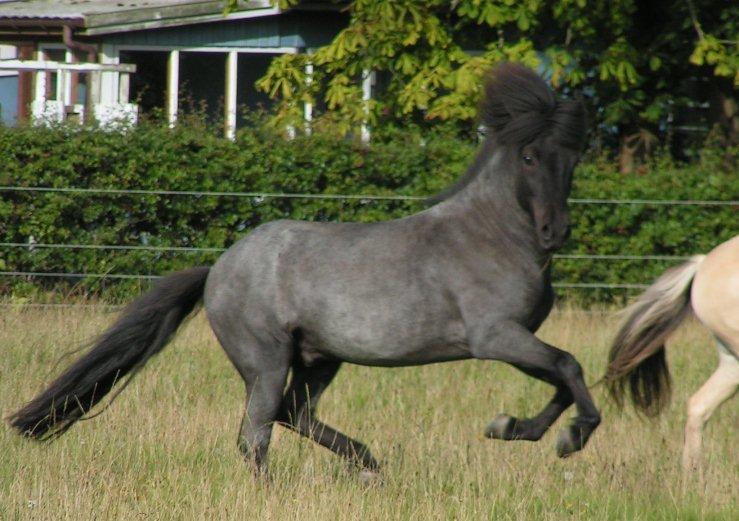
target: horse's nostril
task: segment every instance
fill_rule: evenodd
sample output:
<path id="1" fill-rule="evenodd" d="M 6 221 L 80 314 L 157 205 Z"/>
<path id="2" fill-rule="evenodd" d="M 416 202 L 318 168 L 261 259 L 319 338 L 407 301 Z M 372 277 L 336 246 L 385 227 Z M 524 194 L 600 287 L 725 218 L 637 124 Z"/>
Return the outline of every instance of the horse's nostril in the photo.
<path id="1" fill-rule="evenodd" d="M 545 224 L 541 227 L 541 231 L 544 237 L 549 237 L 551 236 L 551 227 L 549 224 Z"/>

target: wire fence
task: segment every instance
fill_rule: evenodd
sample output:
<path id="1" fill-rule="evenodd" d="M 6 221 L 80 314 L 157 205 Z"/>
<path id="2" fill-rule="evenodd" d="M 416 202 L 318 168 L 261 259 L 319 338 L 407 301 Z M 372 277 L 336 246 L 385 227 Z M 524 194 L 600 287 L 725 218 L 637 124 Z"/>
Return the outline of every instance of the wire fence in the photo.
<path id="1" fill-rule="evenodd" d="M 101 302 L 92 304 L 83 302 L 79 303 L 66 302 L 62 303 L 47 303 L 29 302 L 21 300 L 17 301 L 0 301 L 0 308 L 8 308 L 21 311 L 28 309 L 54 309 L 62 311 L 66 310 L 91 309 L 96 311 L 115 312 L 122 310 L 126 307 L 124 304 L 108 304 Z M 619 315 L 620 311 L 616 309 L 591 309 L 571 308 L 567 307 L 563 308 L 554 307 L 551 311 L 551 314 L 567 315 L 569 314 L 595 316 L 600 316 Z"/>
<path id="2" fill-rule="evenodd" d="M 176 196 L 213 197 L 243 197 L 257 199 L 277 198 L 292 199 L 341 200 L 388 201 L 425 201 L 429 196 L 409 195 L 340 194 L 279 193 L 259 192 L 186 191 L 168 190 L 91 188 L 61 187 L 0 186 L 0 191 L 13 192 L 35 192 L 89 194 L 94 195 L 153 195 Z M 609 199 L 587 198 L 571 198 L 567 200 L 571 204 L 610 204 L 614 205 L 627 204 L 685 206 L 739 206 L 739 200 L 689 200 L 659 199 Z"/>
<path id="3" fill-rule="evenodd" d="M 26 243 L 8 242 L 2 242 L 0 247 L 9 248 L 22 248 L 31 251 L 38 249 L 80 249 L 103 250 L 146 251 L 163 252 L 220 253 L 224 252 L 227 248 L 205 247 L 188 247 L 166 246 L 132 245 L 117 245 L 75 244 L 39 243 L 30 242 Z"/>
<path id="4" fill-rule="evenodd" d="M 163 275 L 131 274 L 91 273 L 49 272 L 6 271 L 0 271 L 0 276 L 15 277 L 41 277 L 64 278 L 75 278 L 82 279 L 86 278 L 136 280 L 155 280 L 163 277 Z M 553 283 L 552 286 L 556 288 L 605 289 L 643 289 L 649 286 L 647 284 L 615 283 L 571 283 L 564 282 L 560 283 Z"/>
<path id="5" fill-rule="evenodd" d="M 0 301 L 0 308 L 10 308 L 20 310 L 24 310 L 29 308 L 34 309 L 58 309 L 62 310 L 67 309 L 81 309 L 81 308 L 105 311 L 118 311 L 124 309 L 125 305 L 98 303 L 93 304 L 85 303 L 46 303 L 28 302 L 21 300 L 17 301 Z"/>
<path id="6" fill-rule="evenodd" d="M 257 201 L 270 198 L 365 201 L 424 201 L 427 196 L 409 195 L 334 194 L 197 191 L 54 187 L 0 186 L 0 192 L 63 193 L 82 195 L 145 195 L 201 197 L 232 197 L 251 198 Z M 31 242 L 1 242 L 0 249 L 24 249 L 31 251 L 38 249 L 46 249 L 171 252 L 180 253 L 221 253 L 227 248 L 209 247 L 63 243 L 38 243 Z M 614 199 L 570 198 L 569 204 L 681 206 L 723 207 L 728 206 L 739 208 L 739 200 Z M 85 273 L 18 271 L 0 271 L 0 277 L 50 278 L 130 280 L 156 280 L 161 275 L 120 273 Z M 663 255 L 592 254 L 557 254 L 553 258 L 560 259 L 591 261 L 651 261 L 674 262 L 687 260 L 691 256 Z M 553 284 L 554 288 L 639 290 L 646 288 L 647 284 L 631 283 L 582 282 L 578 283 L 558 282 Z"/>
<path id="7" fill-rule="evenodd" d="M 29 242 L 25 243 L 11 242 L 0 242 L 0 248 L 18 248 L 32 251 L 36 249 L 66 249 L 71 250 L 76 249 L 138 251 L 196 253 L 223 253 L 228 248 L 206 247 L 151 246 L 147 245 L 80 244 L 68 243 L 41 243 Z M 655 255 L 622 255 L 600 254 L 555 254 L 554 259 L 613 260 L 630 260 L 637 261 L 644 260 L 677 261 L 687 260 L 691 256 Z"/>

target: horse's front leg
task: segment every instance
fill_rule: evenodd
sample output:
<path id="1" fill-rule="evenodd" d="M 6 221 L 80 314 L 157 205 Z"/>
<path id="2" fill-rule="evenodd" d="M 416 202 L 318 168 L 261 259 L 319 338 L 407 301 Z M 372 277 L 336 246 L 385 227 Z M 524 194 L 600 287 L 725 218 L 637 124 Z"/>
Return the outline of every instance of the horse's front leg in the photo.
<path id="1" fill-rule="evenodd" d="M 685 436 L 682 459 L 683 469 L 687 474 L 697 471 L 702 474 L 701 458 L 702 436 L 703 427 L 713 413 L 722 403 L 733 395 L 739 386 L 739 359 L 726 347 L 719 342 L 719 366 L 704 384 L 690 399 L 688 405 L 688 416 L 685 428 Z"/>
<path id="2" fill-rule="evenodd" d="M 572 394 L 566 385 L 552 383 L 557 387 L 554 397 L 539 414 L 531 418 L 518 418 L 505 414 L 500 414 L 489 423 L 485 430 L 485 436 L 493 439 L 538 441 L 559 417 L 573 402 Z M 526 374 L 539 378 L 535 372 L 523 370 Z"/>
<path id="3" fill-rule="evenodd" d="M 569 405 L 575 402 L 579 413 L 570 426 L 560 432 L 557 444 L 558 455 L 562 458 L 582 449 L 600 422 L 600 415 L 593 402 L 584 380 L 581 366 L 571 354 L 544 343 L 524 327 L 512 322 L 503 322 L 471 334 L 471 347 L 474 358 L 504 361 L 516 367 L 527 374 L 555 386 L 556 390 L 555 396 L 539 415 L 533 418 L 520 420 L 507 415 L 498 416 L 487 428 L 486 435 L 493 438 L 538 440 Z"/>

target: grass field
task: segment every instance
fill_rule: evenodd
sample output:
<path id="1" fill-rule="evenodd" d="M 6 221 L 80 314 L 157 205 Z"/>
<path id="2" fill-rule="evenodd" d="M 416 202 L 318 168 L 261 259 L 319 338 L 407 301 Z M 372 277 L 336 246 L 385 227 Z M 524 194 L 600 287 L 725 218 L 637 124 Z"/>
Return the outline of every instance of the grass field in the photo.
<path id="1" fill-rule="evenodd" d="M 521 416 L 536 413 L 551 397 L 551 389 L 502 364 L 474 361 L 398 369 L 345 366 L 321 402 L 318 413 L 329 423 L 367 443 L 384 466 L 382 484 L 364 485 L 332 454 L 277 426 L 270 451 L 272 479 L 268 484 L 254 479 L 244 466 L 234 443 L 244 403 L 243 385 L 213 337 L 201 312 L 163 353 L 154 359 L 103 416 L 79 424 L 54 444 L 37 444 L 21 439 L 4 424 L 0 431 L 0 519 L 265 519 L 269 520 L 504 519 L 626 519 L 630 520 L 735 519 L 739 510 L 739 456 L 736 439 L 739 411 L 736 400 L 725 405 L 706 428 L 706 480 L 683 483 L 679 465 L 686 400 L 715 368 L 716 354 L 707 332 L 693 321 L 682 328 L 670 344 L 669 357 L 675 385 L 672 405 L 659 421 L 647 422 L 612 408 L 600 387 L 593 392 L 605 419 L 584 452 L 560 461 L 554 452 L 555 432 L 573 412 L 569 411 L 539 443 L 491 441 L 482 436 L 486 423 L 501 411 Z M 0 411 L 4 416 L 36 393 L 48 378 L 59 356 L 99 332 L 114 316 L 96 308 L 3 308 L 0 316 Z M 616 318 L 564 309 L 552 315 L 540 332 L 540 337 L 577 355 L 591 383 L 601 374 Z"/>

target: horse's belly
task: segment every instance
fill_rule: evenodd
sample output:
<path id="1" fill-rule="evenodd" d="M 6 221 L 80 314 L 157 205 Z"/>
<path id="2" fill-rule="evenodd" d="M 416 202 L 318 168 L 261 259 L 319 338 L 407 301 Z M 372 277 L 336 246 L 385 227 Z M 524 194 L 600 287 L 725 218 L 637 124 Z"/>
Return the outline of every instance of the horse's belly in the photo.
<path id="1" fill-rule="evenodd" d="M 452 320 L 440 320 L 434 324 L 428 317 L 417 317 L 403 320 L 399 317 L 372 320 L 367 317 L 352 319 L 340 316 L 332 317 L 324 315 L 323 321 L 300 328 L 300 336 L 299 348 L 306 363 L 319 357 L 328 357 L 362 365 L 395 366 L 414 365 L 462 359 L 470 357 L 464 335 L 463 323 Z"/>
<path id="2" fill-rule="evenodd" d="M 382 346 L 354 343 L 348 341 L 339 345 L 334 345 L 327 343 L 320 343 L 318 347 L 309 342 L 300 343 L 300 354 L 305 364 L 310 366 L 323 359 L 333 359 L 361 365 L 394 367 L 426 364 L 466 359 L 470 357 L 469 351 L 466 344 L 462 342 L 433 345 L 426 345 L 411 349 L 401 346 L 386 345 Z"/>

